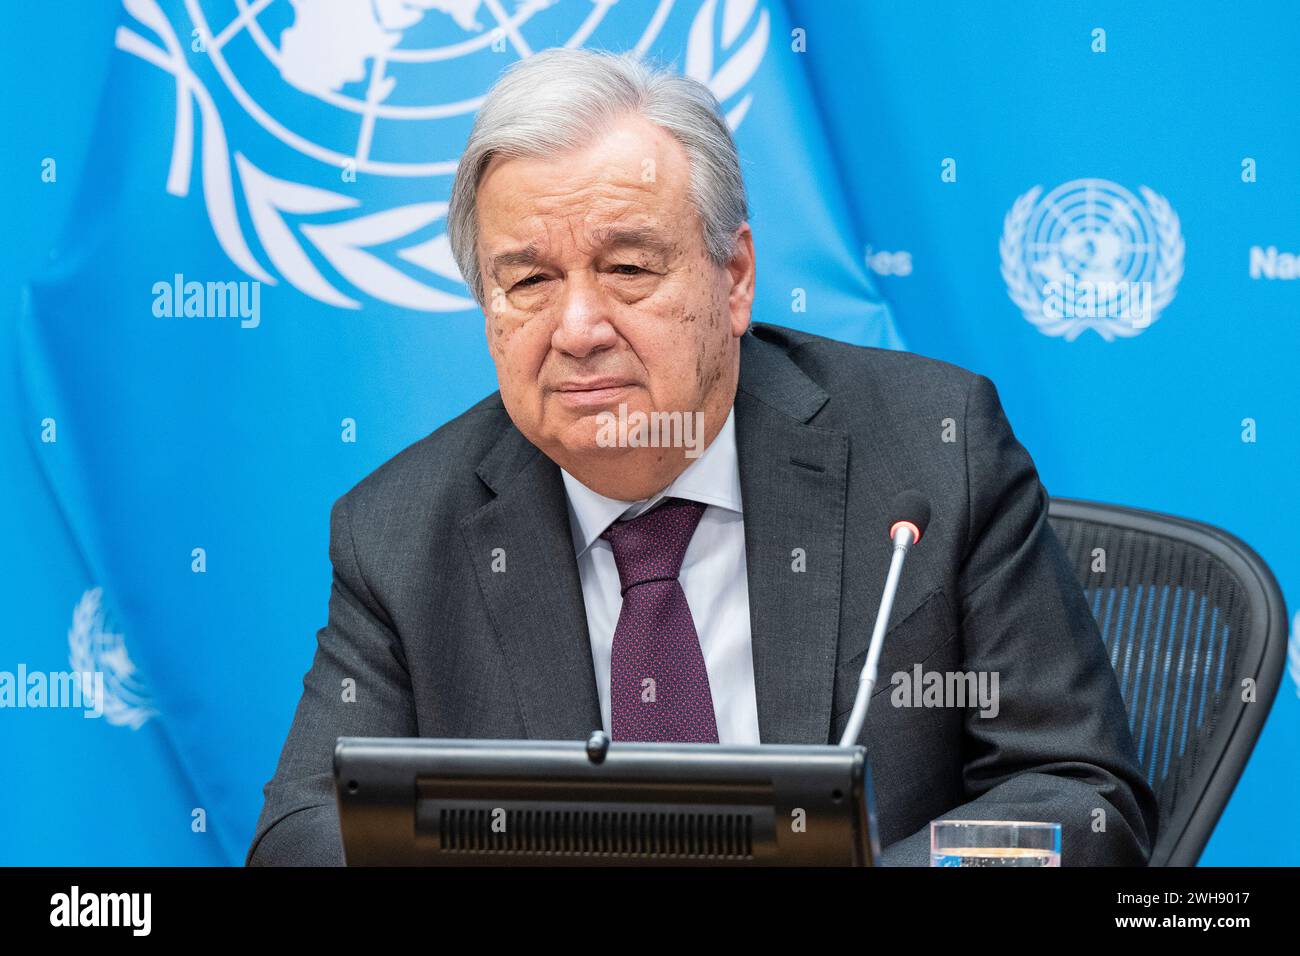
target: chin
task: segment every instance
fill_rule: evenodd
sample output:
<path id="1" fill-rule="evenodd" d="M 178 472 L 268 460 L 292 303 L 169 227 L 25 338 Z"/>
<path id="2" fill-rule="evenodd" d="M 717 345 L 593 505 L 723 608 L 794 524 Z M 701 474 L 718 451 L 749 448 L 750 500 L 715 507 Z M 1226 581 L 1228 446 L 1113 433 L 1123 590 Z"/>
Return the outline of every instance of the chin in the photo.
<path id="1" fill-rule="evenodd" d="M 598 461 L 605 464 L 631 458 L 636 449 L 605 445 L 600 441 L 598 428 L 594 424 L 580 432 L 570 431 L 556 441 L 568 457 L 594 462 Z"/>

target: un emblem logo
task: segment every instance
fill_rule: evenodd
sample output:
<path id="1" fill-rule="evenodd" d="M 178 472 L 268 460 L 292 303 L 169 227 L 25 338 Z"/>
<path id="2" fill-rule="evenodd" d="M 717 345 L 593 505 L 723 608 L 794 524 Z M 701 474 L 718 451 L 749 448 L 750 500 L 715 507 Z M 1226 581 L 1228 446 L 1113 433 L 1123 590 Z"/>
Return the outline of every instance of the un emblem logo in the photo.
<path id="1" fill-rule="evenodd" d="M 1183 271 L 1184 246 L 1178 218 L 1166 199 L 1145 186 L 1140 187 L 1141 200 L 1120 185 L 1101 179 L 1081 179 L 1065 183 L 1043 196 L 1040 185 L 1019 197 L 1006 216 L 1000 245 L 1001 269 L 1011 299 L 1042 333 L 1071 341 L 1090 328 L 1108 342 L 1120 337 L 1134 337 L 1153 323 L 1172 300 Z"/>
<path id="2" fill-rule="evenodd" d="M 103 715 L 112 725 L 138 729 L 157 713 L 145 688 L 138 679 L 135 666 L 128 653 L 123 635 L 109 631 L 102 603 L 102 588 L 97 587 L 85 592 L 74 610 L 72 624 L 68 631 L 69 661 L 73 673 L 80 675 L 102 675 L 102 683 L 98 684 L 99 706 Z"/>
<path id="3" fill-rule="evenodd" d="M 443 226 L 448 203 L 424 198 L 449 189 L 462 146 L 489 81 L 511 62 L 549 46 L 596 44 L 643 54 L 661 38 L 675 11 L 673 0 L 634 5 L 598 0 L 516 0 L 512 10 L 493 0 L 183 0 L 186 17 L 168 15 L 156 0 L 122 0 L 135 24 L 118 28 L 115 46 L 169 73 L 175 81 L 176 105 L 167 192 L 186 197 L 196 161 L 213 234 L 229 259 L 250 277 L 272 286 L 282 280 L 316 301 L 358 310 L 367 298 L 427 313 L 476 309 L 455 264 Z M 770 14 L 755 0 L 703 0 L 686 12 L 684 73 L 710 87 L 734 131 L 752 105 L 749 83 L 767 51 Z"/>

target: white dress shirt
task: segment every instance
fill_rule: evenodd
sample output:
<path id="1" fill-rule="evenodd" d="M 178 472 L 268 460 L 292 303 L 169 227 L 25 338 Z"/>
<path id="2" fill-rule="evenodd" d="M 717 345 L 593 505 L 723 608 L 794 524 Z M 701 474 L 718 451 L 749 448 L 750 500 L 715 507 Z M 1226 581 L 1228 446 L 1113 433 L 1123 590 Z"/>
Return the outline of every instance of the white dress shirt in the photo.
<path id="1" fill-rule="evenodd" d="M 663 491 L 638 503 L 612 499 L 596 493 L 562 469 L 587 620 L 603 726 L 610 733 L 610 672 L 612 643 L 622 602 L 620 581 L 611 545 L 599 536 L 612 522 L 641 514 L 664 497 L 682 498 L 707 504 L 686 551 L 679 576 L 699 639 L 709 681 L 720 744 L 758 744 L 759 734 L 752 658 L 743 517 L 733 409 L 715 440 Z"/>

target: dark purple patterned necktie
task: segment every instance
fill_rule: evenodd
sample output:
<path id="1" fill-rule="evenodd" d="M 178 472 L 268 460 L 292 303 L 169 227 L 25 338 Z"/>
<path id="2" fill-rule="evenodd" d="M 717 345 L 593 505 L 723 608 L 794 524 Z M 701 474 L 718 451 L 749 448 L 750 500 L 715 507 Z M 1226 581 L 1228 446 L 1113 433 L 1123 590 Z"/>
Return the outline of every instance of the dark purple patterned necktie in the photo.
<path id="1" fill-rule="evenodd" d="M 688 603 L 678 576 L 687 547 L 707 505 L 671 497 L 652 510 L 632 520 L 615 522 L 600 535 L 611 543 L 620 579 L 623 600 L 612 644 L 610 694 L 612 739 L 618 741 L 719 742 L 707 671 Z"/>

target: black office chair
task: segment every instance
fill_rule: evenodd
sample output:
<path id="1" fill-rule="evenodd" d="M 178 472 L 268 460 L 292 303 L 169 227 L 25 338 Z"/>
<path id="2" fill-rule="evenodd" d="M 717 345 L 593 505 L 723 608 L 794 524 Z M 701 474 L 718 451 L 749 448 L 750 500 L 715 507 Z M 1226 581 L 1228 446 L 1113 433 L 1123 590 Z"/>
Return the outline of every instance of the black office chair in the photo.
<path id="1" fill-rule="evenodd" d="M 1287 640 L 1284 598 L 1270 569 L 1247 544 L 1218 528 L 1186 519 L 1131 508 L 1065 499 L 1052 499 L 1048 517 L 1079 576 L 1119 680 L 1139 758 L 1159 803 L 1159 831 L 1150 862 L 1151 866 L 1188 866 L 1196 864 L 1237 782 L 1269 712 L 1281 680 Z M 1255 680 L 1255 702 L 1244 702 L 1242 681 Z"/>

